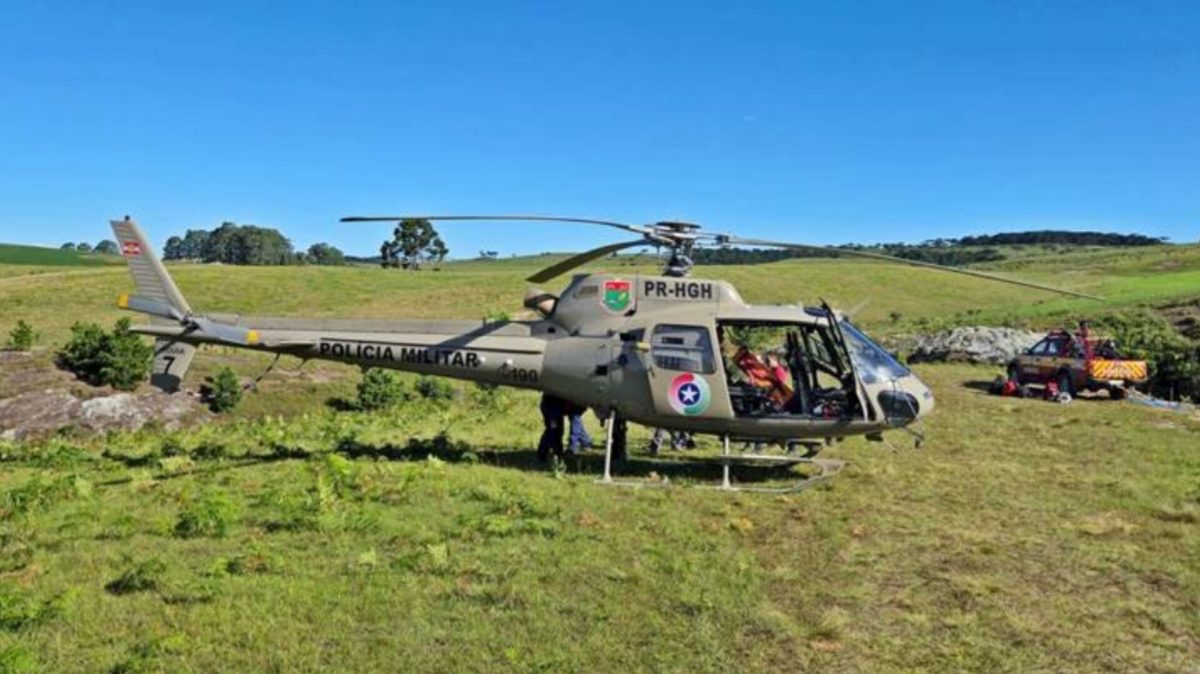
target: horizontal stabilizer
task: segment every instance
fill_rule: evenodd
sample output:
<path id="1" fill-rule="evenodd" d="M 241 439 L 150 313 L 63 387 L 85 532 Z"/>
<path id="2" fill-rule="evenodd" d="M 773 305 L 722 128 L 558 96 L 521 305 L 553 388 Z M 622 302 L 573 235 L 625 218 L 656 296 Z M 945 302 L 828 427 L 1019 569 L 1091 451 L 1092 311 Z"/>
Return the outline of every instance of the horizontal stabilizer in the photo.
<path id="1" fill-rule="evenodd" d="M 139 296 L 121 295 L 118 300 L 118 307 L 160 318 L 173 320 L 185 328 L 178 336 L 193 341 L 221 342 L 243 346 L 251 346 L 259 344 L 258 331 L 244 327 L 215 321 L 204 316 L 181 313 L 169 304 L 155 299 Z"/>

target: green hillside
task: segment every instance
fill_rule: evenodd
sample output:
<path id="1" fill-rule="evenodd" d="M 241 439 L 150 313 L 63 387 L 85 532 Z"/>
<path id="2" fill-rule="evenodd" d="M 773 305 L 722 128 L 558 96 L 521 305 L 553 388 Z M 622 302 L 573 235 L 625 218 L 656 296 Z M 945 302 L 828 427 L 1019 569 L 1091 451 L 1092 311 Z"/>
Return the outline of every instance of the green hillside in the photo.
<path id="1" fill-rule="evenodd" d="M 345 411 L 360 376 L 356 368 L 285 358 L 234 413 L 190 429 L 86 434 L 69 428 L 45 442 L 0 442 L 0 671 L 478 672 L 1115 671 L 1193 672 L 1200 657 L 1200 458 L 1200 418 L 1097 398 L 1064 405 L 989 396 L 981 391 L 997 368 L 948 365 L 916 366 L 938 399 L 919 450 L 903 432 L 888 433 L 886 445 L 853 438 L 822 453 L 850 464 L 817 489 L 791 496 L 728 494 L 694 487 L 715 482 L 719 474 L 690 460 L 718 452 L 708 437 L 693 454 L 643 455 L 648 429 L 633 429 L 627 475 L 672 482 L 672 488 L 622 489 L 595 485 L 603 458 L 598 450 L 551 471 L 532 456 L 541 425 L 535 393 L 457 385 L 452 402 L 417 398 L 385 413 Z M 1130 250 L 1080 250 L 997 263 L 995 272 L 1102 294 L 1110 303 L 1068 299 L 944 273 L 867 262 L 823 259 L 697 269 L 697 276 L 730 279 L 750 303 L 829 301 L 850 309 L 876 334 L 956 322 L 1023 321 L 1035 324 L 1200 296 L 1200 245 Z M 474 318 L 496 311 L 519 312 L 525 278 L 555 257 L 455 263 L 417 274 L 373 268 L 172 266 L 177 282 L 195 309 L 295 316 Z M 42 345 L 62 344 L 75 320 L 115 321 L 115 297 L 133 286 L 123 266 L 54 266 L 0 263 L 0 338 L 21 317 L 42 333 Z M 266 356 L 208 347 L 199 354 L 188 385 L 228 363 L 246 378 L 263 372 Z M 592 266 L 627 273 L 653 270 L 652 260 L 619 258 Z M 53 353 L 43 349 L 29 362 L 49 369 Z M 786 472 L 766 478 L 771 485 L 802 476 Z"/>
<path id="2" fill-rule="evenodd" d="M 763 265 L 699 267 L 695 276 L 730 280 L 751 303 L 816 303 L 821 297 L 844 309 L 860 307 L 855 319 L 871 328 L 886 331 L 904 330 L 918 320 L 1051 323 L 1073 315 L 1093 315 L 1125 306 L 1200 296 L 1200 245 L 1113 250 L 1094 250 L 1002 263 L 982 269 L 1105 296 L 1107 303 L 1076 299 L 941 272 L 867 261 L 824 259 L 791 260 Z M 245 267 L 178 264 L 170 268 L 180 287 L 196 310 L 318 317 L 435 317 L 478 318 L 495 311 L 520 312 L 526 277 L 559 258 L 550 255 L 485 262 L 464 262 L 415 273 L 364 266 L 334 267 Z M 40 279 L 30 273 L 62 272 L 65 268 L 0 265 L 0 316 L 14 321 L 20 317 L 38 325 L 51 340 L 62 339 L 74 320 L 111 320 L 120 314 L 113 304 L 120 293 L 132 291 L 132 281 L 121 266 L 98 266 Z M 654 273 L 653 257 L 604 259 L 589 268 L 624 273 Z M 569 279 L 564 277 L 542 285 L 551 292 L 560 289 Z"/>
<path id="3" fill-rule="evenodd" d="M 42 266 L 63 267 L 96 266 L 121 264 L 120 256 L 89 253 L 82 253 L 42 247 L 0 243 L 0 265 Z"/>

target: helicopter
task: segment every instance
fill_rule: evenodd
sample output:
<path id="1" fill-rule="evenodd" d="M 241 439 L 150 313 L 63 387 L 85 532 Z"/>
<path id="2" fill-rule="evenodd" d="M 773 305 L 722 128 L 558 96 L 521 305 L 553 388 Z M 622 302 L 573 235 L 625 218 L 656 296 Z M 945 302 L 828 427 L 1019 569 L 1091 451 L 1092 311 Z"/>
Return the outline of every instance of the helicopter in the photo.
<path id="1" fill-rule="evenodd" d="M 521 221 L 599 225 L 638 235 L 632 239 L 573 255 L 530 276 L 523 304 L 537 318 L 505 321 L 306 319 L 194 313 L 135 221 L 128 216 L 110 222 L 135 283 L 137 294 L 120 296 L 118 307 L 151 316 L 151 322 L 132 329 L 155 339 L 151 384 L 170 393 L 178 390 L 198 346 L 209 344 L 353 364 L 539 391 L 594 410 L 607 429 L 604 481 L 611 482 L 612 462 L 624 458 L 628 422 L 664 430 L 718 436 L 723 441 L 723 457 L 732 457 L 730 441 L 805 444 L 811 448 L 853 435 L 879 441 L 884 431 L 907 428 L 933 411 L 936 399 L 927 385 L 841 313 L 822 301 L 819 306 L 759 306 L 748 304 L 729 281 L 694 279 L 692 257 L 697 246 L 750 246 L 865 258 L 932 269 L 1061 294 L 1097 299 L 1091 295 L 968 269 L 949 267 L 858 249 L 764 240 L 704 231 L 695 223 L 668 221 L 637 225 L 598 219 L 534 215 L 429 215 L 421 216 L 349 216 L 342 222 L 457 221 Z M 661 274 L 580 273 L 556 294 L 537 287 L 583 265 L 625 249 L 649 246 L 663 250 L 665 262 Z M 731 486 L 728 459 L 721 486 Z M 780 463 L 778 457 L 759 456 L 763 463 Z"/>

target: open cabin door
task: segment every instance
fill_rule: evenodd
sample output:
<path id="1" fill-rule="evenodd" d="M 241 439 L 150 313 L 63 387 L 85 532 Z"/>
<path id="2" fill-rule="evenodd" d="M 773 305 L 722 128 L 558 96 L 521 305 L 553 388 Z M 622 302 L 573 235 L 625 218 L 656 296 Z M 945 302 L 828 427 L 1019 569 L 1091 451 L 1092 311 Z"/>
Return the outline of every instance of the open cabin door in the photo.
<path id="1" fill-rule="evenodd" d="M 845 363 L 846 367 L 856 389 L 861 419 L 865 421 L 873 421 L 881 418 L 881 414 L 871 397 L 868 389 L 856 365 L 856 359 L 847 340 L 840 321 L 835 313 L 826 301 L 821 300 L 821 307 L 824 312 L 829 323 L 831 333 L 836 341 Z"/>

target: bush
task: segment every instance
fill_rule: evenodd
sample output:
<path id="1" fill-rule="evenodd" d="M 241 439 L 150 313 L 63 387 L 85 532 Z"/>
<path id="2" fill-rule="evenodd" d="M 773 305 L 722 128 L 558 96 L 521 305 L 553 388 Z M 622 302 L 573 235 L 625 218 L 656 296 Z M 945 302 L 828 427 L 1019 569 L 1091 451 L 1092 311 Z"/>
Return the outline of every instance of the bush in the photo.
<path id="1" fill-rule="evenodd" d="M 96 323 L 76 323 L 71 327 L 72 337 L 59 353 L 60 364 L 84 380 L 94 385 L 108 385 L 121 390 L 133 390 L 150 372 L 153 349 L 138 336 L 130 331 L 130 322 L 127 317 L 117 321 L 112 333 L 106 333 Z"/>
<path id="2" fill-rule="evenodd" d="M 153 356 L 153 349 L 138 336 L 130 331 L 130 322 L 127 317 L 118 321 L 112 333 L 108 335 L 107 348 L 102 354 L 101 360 L 102 364 L 100 375 L 102 382 L 120 390 L 132 390 L 149 375 Z"/>
<path id="3" fill-rule="evenodd" d="M 26 648 L 19 644 L 14 644 L 0 651 L 0 674 L 33 674 L 41 670 L 36 657 Z"/>
<path id="4" fill-rule="evenodd" d="M 97 323 L 77 323 L 71 327 L 71 336 L 67 343 L 59 353 L 59 358 L 61 365 L 86 381 L 98 384 L 102 366 L 101 357 L 106 348 L 107 336 Z"/>
<path id="5" fill-rule="evenodd" d="M 1157 315 L 1142 311 L 1109 315 L 1092 322 L 1094 331 L 1114 337 L 1121 355 L 1125 357 L 1146 360 L 1149 366 L 1151 379 L 1148 386 L 1152 394 L 1177 400 L 1184 397 L 1194 400 L 1200 397 L 1200 345 L 1190 341 L 1176 331 L 1172 325 Z"/>
<path id="6" fill-rule="evenodd" d="M 357 407 L 362 410 L 377 410 L 389 408 L 408 399 L 409 395 L 398 373 L 390 370 L 378 368 L 371 368 L 366 371 L 358 386 Z"/>
<path id="7" fill-rule="evenodd" d="M 107 584 L 104 588 L 110 593 L 116 595 L 122 595 L 146 591 L 153 591 L 159 589 L 162 583 L 162 577 L 167 568 L 164 562 L 154 558 L 138 563 L 127 569 L 117 578 Z"/>
<path id="8" fill-rule="evenodd" d="M 211 492 L 181 512 L 173 531 L 175 536 L 181 538 L 214 537 L 225 537 L 238 512 L 237 505 L 224 494 L 219 492 Z"/>
<path id="9" fill-rule="evenodd" d="M 29 351 L 37 339 L 37 334 L 30 325 L 23 320 L 18 320 L 17 324 L 10 333 L 7 348 L 16 351 Z"/>
<path id="10" fill-rule="evenodd" d="M 439 378 L 422 376 L 417 380 L 415 388 L 418 394 L 423 398 L 429 400 L 450 400 L 454 398 L 455 389 L 451 383 Z"/>
<path id="11" fill-rule="evenodd" d="M 65 594 L 45 600 L 30 597 L 15 585 L 6 584 L 0 588 L 0 630 L 11 632 L 42 624 L 51 619 L 61 615 L 72 598 L 71 595 Z"/>
<path id="12" fill-rule="evenodd" d="M 212 379 L 210 387 L 207 392 L 207 399 L 210 409 L 216 413 L 221 413 L 231 411 L 241 402 L 243 393 L 240 382 L 235 372 L 229 366 L 223 366 Z"/>

